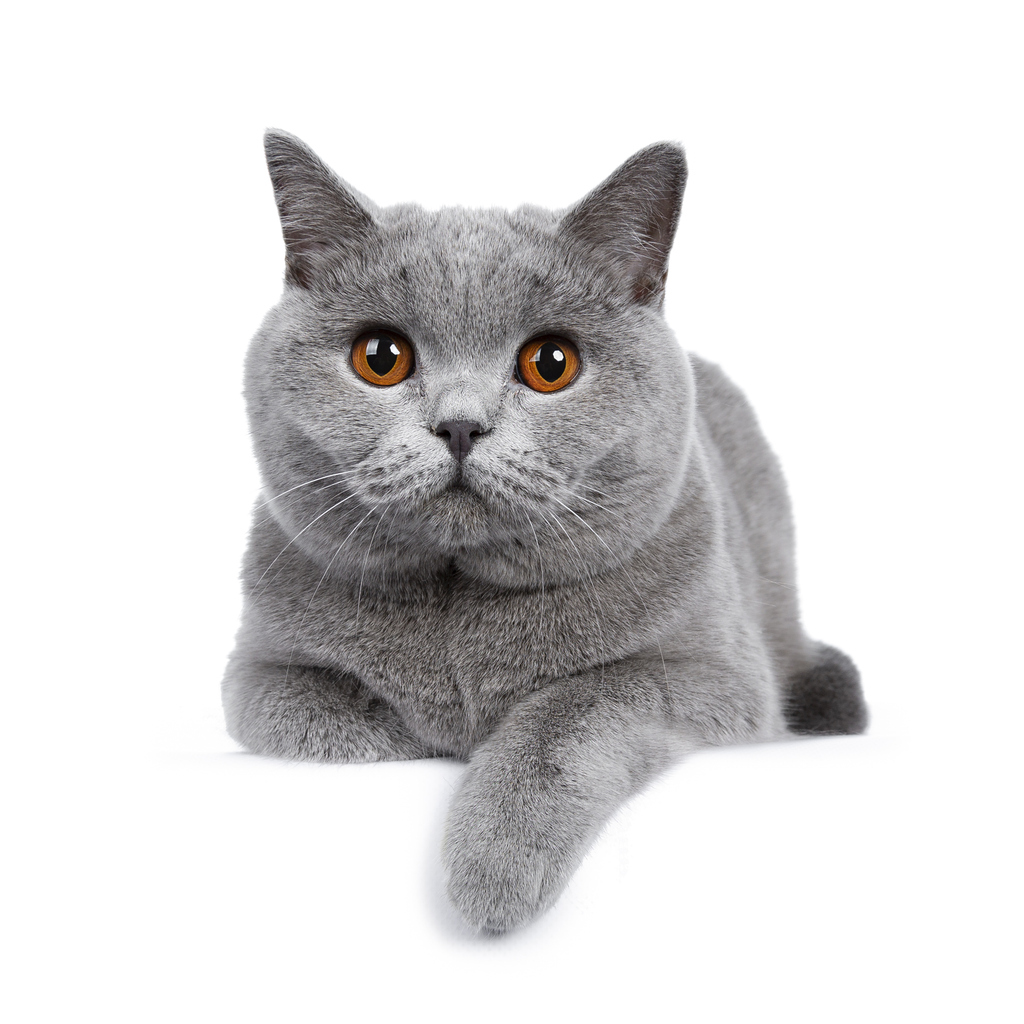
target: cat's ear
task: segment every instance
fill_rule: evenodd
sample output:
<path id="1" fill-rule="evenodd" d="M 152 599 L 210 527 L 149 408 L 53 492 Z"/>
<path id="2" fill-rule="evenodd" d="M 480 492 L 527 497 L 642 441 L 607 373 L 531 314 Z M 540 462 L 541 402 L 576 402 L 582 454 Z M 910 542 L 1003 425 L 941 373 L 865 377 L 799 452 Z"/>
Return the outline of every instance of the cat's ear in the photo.
<path id="1" fill-rule="evenodd" d="M 286 280 L 300 287 L 310 288 L 328 261 L 358 254 L 378 232 L 372 216 L 373 205 L 348 186 L 300 140 L 286 132 L 270 129 L 264 136 L 265 150 L 286 246 Z"/>
<path id="2" fill-rule="evenodd" d="M 560 234 L 573 246 L 581 249 L 611 272 L 635 302 L 659 307 L 663 299 L 668 257 L 678 220 L 687 174 L 687 167 L 683 149 L 674 143 L 658 143 L 639 151 L 594 190 L 565 214 L 559 228 Z"/>

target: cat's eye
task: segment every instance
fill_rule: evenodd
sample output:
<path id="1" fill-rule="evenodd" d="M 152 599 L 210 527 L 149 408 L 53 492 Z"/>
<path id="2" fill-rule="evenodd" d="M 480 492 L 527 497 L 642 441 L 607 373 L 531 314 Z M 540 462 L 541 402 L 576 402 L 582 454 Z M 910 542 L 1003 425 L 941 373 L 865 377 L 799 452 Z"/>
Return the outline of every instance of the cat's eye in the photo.
<path id="1" fill-rule="evenodd" d="M 534 390 L 542 392 L 555 392 L 567 386 L 576 376 L 580 367 L 579 351 L 571 341 L 555 336 L 542 336 L 526 343 L 519 352 L 517 363 L 517 374 L 520 381 Z"/>
<path id="2" fill-rule="evenodd" d="M 352 364 L 357 373 L 367 382 L 380 386 L 390 386 L 400 382 L 409 376 L 415 366 L 412 344 L 396 333 L 384 330 L 375 330 L 364 333 L 354 343 L 352 351 Z"/>

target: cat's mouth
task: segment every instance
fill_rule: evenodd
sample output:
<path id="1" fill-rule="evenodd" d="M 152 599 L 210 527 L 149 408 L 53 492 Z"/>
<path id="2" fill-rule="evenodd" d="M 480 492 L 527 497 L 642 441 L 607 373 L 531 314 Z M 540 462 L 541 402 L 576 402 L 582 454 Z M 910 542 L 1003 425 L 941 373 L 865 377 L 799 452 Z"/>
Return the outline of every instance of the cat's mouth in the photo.
<path id="1" fill-rule="evenodd" d="M 440 498 L 453 508 L 483 511 L 487 504 L 483 495 L 463 478 L 459 476 L 441 493 Z"/>
<path id="2" fill-rule="evenodd" d="M 473 495 L 479 498 L 483 498 L 468 482 L 465 478 L 460 468 L 459 472 L 453 479 L 446 490 L 453 492 L 462 492 Z"/>
<path id="3" fill-rule="evenodd" d="M 424 510 L 432 533 L 441 547 L 452 551 L 478 545 L 486 540 L 490 530 L 490 516 L 485 498 L 460 475 L 426 502 Z"/>
<path id="4" fill-rule="evenodd" d="M 482 503 L 486 503 L 485 496 L 481 490 L 472 483 L 463 465 L 459 464 L 453 470 L 450 476 L 440 487 L 438 492 L 440 496 L 449 495 L 454 495 L 457 500 L 467 500 L 471 498 Z"/>

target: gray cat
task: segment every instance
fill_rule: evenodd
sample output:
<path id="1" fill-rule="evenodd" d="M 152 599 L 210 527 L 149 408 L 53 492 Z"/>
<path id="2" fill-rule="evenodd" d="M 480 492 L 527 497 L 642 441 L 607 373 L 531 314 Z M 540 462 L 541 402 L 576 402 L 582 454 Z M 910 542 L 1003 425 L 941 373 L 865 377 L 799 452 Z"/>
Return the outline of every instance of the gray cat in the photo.
<path id="1" fill-rule="evenodd" d="M 470 924 L 497 933 L 523 924 L 553 903 L 610 815 L 656 774 L 699 747 L 808 734 L 860 733 L 868 720 L 856 669 L 844 653 L 806 638 L 797 613 L 790 510 L 781 473 L 743 396 L 716 366 L 683 353 L 661 315 L 667 263 L 687 175 L 683 151 L 670 143 L 644 148 L 569 211 L 379 208 L 342 182 L 299 139 L 271 130 L 265 145 L 288 254 L 284 294 L 254 338 L 246 366 L 246 398 L 266 499 L 257 506 L 243 569 L 244 617 L 222 687 L 228 731 L 252 752 L 306 760 L 343 762 L 447 756 L 469 762 L 446 827 L 443 852 L 449 896 Z"/>

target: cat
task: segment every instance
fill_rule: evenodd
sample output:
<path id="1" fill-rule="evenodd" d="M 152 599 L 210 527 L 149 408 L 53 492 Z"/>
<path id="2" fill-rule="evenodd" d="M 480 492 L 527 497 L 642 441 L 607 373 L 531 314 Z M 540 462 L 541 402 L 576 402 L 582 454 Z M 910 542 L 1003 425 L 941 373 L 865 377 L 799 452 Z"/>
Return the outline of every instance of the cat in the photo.
<path id="1" fill-rule="evenodd" d="M 265 150 L 286 244 L 285 293 L 257 331 L 246 361 L 245 396 L 263 487 L 243 565 L 244 616 L 222 685 L 229 734 L 253 753 L 332 763 L 445 756 L 468 762 L 445 828 L 442 852 L 448 895 L 467 923 L 497 933 L 523 925 L 552 904 L 610 815 L 652 778 L 698 747 L 811 734 L 861 733 L 868 722 L 857 670 L 845 653 L 806 638 L 798 616 L 790 509 L 781 472 L 744 397 L 717 366 L 683 352 L 662 316 L 666 271 L 688 172 L 682 148 L 665 142 L 641 150 L 568 211 L 380 208 L 339 179 L 303 142 L 284 132 L 269 131 Z"/>

